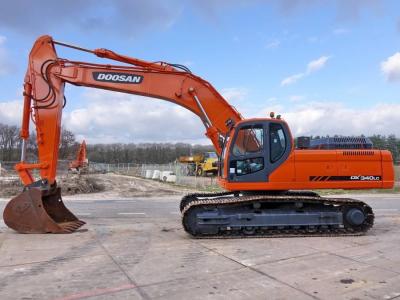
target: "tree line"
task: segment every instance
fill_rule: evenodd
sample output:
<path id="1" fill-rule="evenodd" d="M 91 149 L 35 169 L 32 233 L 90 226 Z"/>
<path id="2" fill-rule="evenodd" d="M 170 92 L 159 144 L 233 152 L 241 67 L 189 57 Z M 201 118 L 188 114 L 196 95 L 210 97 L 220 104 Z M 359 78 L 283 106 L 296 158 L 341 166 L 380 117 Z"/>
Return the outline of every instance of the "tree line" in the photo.
<path id="1" fill-rule="evenodd" d="M 124 144 L 119 143 L 115 144 L 92 144 L 87 147 L 89 160 L 93 162 L 120 163 L 135 163 L 140 164 L 144 163 L 153 164 L 163 164 L 175 161 L 178 157 L 201 153 L 208 151 L 214 151 L 213 146 L 209 145 L 194 145 L 183 143 L 158 143 Z"/>
<path id="2" fill-rule="evenodd" d="M 135 144 L 131 143 L 127 144 L 117 143 L 112 144 L 87 144 L 87 150 L 89 161 L 104 163 L 135 163 L 140 164 L 144 163 L 155 164 L 161 164 L 173 162 L 180 156 L 184 156 L 209 151 L 213 151 L 212 145 L 194 145 L 183 143 L 147 143 Z M 20 127 L 0 124 L 0 161 L 18 161 L 20 157 L 21 142 L 20 135 Z M 69 130 L 62 128 L 60 140 L 59 155 L 59 159 L 64 160 L 71 160 L 75 159 L 81 141 L 77 141 L 75 135 Z M 32 131 L 27 143 L 27 161 L 37 161 L 37 152 L 36 135 Z"/>
<path id="3" fill-rule="evenodd" d="M 144 143 L 138 144 L 130 143 L 128 144 L 118 143 L 112 144 L 87 144 L 87 150 L 89 161 L 104 163 L 135 163 L 140 164 L 144 163 L 155 164 L 161 164 L 173 162 L 180 156 L 186 156 L 213 150 L 212 145 L 193 145 L 185 143 Z M 19 135 L 20 129 L 16 126 L 5 125 L 0 123 L 0 161 L 18 161 L 20 157 L 21 141 Z M 400 163 L 400 139 L 393 135 L 374 135 L 369 137 L 373 143 L 375 149 L 385 149 L 391 151 L 394 161 Z M 63 127 L 61 134 L 59 153 L 59 159 L 67 160 L 71 160 L 75 158 L 79 145 L 74 134 Z M 27 160 L 32 161 L 37 160 L 37 153 L 36 136 L 32 132 L 27 143 Z"/>
<path id="4" fill-rule="evenodd" d="M 0 161 L 18 161 L 20 158 L 21 145 L 20 132 L 20 127 L 7 125 L 0 123 Z M 59 159 L 70 159 L 76 155 L 76 152 L 79 147 L 79 143 L 77 142 L 74 134 L 70 131 L 63 128 L 61 134 L 60 144 L 59 151 Z M 37 151 L 36 134 L 32 131 L 27 142 L 27 161 L 37 161 Z"/>

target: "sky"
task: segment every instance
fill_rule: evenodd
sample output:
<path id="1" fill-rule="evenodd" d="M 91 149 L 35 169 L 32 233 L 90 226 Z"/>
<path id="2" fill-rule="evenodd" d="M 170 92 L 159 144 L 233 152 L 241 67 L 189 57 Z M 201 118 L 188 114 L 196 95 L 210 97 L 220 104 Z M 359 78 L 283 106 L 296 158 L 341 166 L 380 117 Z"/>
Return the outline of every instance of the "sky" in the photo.
<path id="1" fill-rule="evenodd" d="M 30 1 L 15 0 L 3 2 L 0 12 L 0 123 L 20 125 L 22 113 L 22 86 L 29 52 L 36 38 L 44 34 L 52 35 L 54 39 L 88 48 L 107 48 L 119 53 L 140 59 L 185 64 L 196 74 L 212 83 L 219 92 L 247 118 L 268 116 L 270 111 L 281 114 L 288 123 L 294 136 L 309 135 L 345 135 L 400 134 L 400 1 L 360 0 L 256 0 L 252 1 L 236 0 L 169 0 L 114 0 L 59 1 L 47 0 Z M 67 105 L 63 113 L 63 126 L 75 133 L 78 139 L 85 139 L 90 143 L 105 143 L 178 142 L 208 144 L 202 123 L 194 114 L 178 106 L 161 100 L 69 85 L 66 89 Z M 90 62 L 110 63 L 92 55 L 68 49 L 57 48 L 59 57 Z"/>

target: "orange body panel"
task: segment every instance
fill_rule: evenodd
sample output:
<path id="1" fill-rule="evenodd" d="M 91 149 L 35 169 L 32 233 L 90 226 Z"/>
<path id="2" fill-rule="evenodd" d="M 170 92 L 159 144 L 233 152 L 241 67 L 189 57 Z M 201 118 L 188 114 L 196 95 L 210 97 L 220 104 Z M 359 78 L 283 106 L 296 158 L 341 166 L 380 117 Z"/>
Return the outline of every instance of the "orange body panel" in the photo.
<path id="1" fill-rule="evenodd" d="M 294 150 L 287 160 L 266 179 L 265 182 L 230 182 L 225 178 L 220 178 L 220 183 L 223 188 L 233 191 L 250 190 L 285 190 L 294 189 L 298 190 L 311 189 L 361 189 L 384 188 L 392 188 L 394 184 L 394 177 L 393 164 L 391 153 L 385 150 Z M 343 177 L 351 177 L 346 179 Z"/>

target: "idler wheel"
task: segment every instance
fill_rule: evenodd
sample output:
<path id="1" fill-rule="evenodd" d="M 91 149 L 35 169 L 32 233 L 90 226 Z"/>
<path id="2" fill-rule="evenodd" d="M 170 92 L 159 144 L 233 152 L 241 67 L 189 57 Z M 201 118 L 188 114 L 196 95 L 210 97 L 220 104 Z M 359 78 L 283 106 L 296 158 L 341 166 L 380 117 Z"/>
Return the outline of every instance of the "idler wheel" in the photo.
<path id="1" fill-rule="evenodd" d="M 363 211 L 357 208 L 352 208 L 348 210 L 346 214 L 346 221 L 352 225 L 358 226 L 362 224 L 365 220 L 366 217 Z"/>

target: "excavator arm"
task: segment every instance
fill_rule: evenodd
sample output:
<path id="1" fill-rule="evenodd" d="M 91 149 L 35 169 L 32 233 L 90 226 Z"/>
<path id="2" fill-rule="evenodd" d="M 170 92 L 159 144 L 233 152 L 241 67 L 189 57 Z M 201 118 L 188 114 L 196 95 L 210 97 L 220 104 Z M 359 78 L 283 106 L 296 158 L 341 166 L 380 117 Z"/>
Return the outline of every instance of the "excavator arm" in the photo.
<path id="1" fill-rule="evenodd" d="M 31 174 L 31 169 L 39 169 L 41 178 L 53 185 L 56 175 L 62 113 L 65 104 L 64 89 L 65 83 L 79 86 L 83 86 L 151 97 L 166 100 L 182 106 L 199 116 L 206 128 L 206 136 L 210 138 L 218 154 L 221 154 L 221 141 L 228 133 L 233 125 L 242 119 L 241 115 L 216 91 L 210 83 L 193 74 L 186 68 L 166 63 L 152 63 L 120 55 L 105 49 L 90 50 L 54 41 L 50 36 L 42 36 L 35 42 L 29 57 L 29 63 L 24 86 L 24 102 L 23 119 L 21 135 L 23 142 L 29 137 L 29 120 L 31 116 L 36 126 L 39 157 L 39 162 L 35 164 L 25 163 L 25 145 L 22 149 L 21 161 L 16 167 L 24 184 L 29 185 L 36 181 Z M 127 65 L 95 64 L 58 58 L 55 47 L 56 44 L 92 53 L 97 56 L 124 63 Z"/>
<path id="2" fill-rule="evenodd" d="M 166 100 L 184 107 L 200 117 L 206 129 L 206 136 L 210 138 L 217 152 L 221 154 L 221 144 L 232 128 L 242 117 L 208 82 L 190 72 L 186 67 L 162 62 L 149 62 L 121 55 L 106 49 L 91 50 L 55 41 L 49 36 L 42 36 L 36 40 L 30 53 L 27 71 L 24 84 L 24 105 L 21 131 L 22 145 L 21 161 L 15 167 L 25 187 L 23 192 L 8 203 L 3 214 L 5 223 L 16 231 L 26 233 L 66 233 L 74 231 L 85 223 L 76 218 L 64 205 L 61 198 L 61 192 L 56 183 L 56 178 L 61 127 L 62 111 L 66 103 L 64 88 L 66 83 L 79 86 L 83 86 L 151 97 Z M 59 58 L 55 50 L 56 45 L 63 46 L 91 53 L 99 57 L 123 63 L 119 65 L 88 63 Z M 31 118 L 36 127 L 38 151 L 38 163 L 30 163 L 26 161 L 26 143 L 29 136 L 29 127 Z M 40 179 L 36 180 L 33 175 L 35 168 L 40 174 Z"/>

